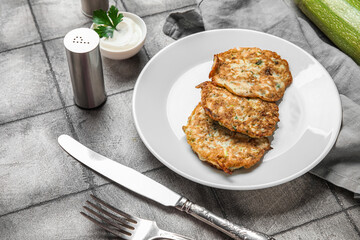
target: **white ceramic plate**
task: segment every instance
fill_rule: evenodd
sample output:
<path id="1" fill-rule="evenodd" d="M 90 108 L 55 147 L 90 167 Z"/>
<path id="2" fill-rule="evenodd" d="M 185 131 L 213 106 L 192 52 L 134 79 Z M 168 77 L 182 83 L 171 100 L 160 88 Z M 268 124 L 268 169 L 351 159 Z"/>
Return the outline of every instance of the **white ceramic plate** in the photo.
<path id="1" fill-rule="evenodd" d="M 287 182 L 307 172 L 319 163 L 330 150 L 335 142 L 340 128 L 342 115 L 339 95 L 331 77 L 318 61 L 302 49 L 287 41 L 269 34 L 249 30 L 235 29 L 224 29 L 198 33 L 177 41 L 163 49 L 150 60 L 141 73 L 136 83 L 133 98 L 133 114 L 137 130 L 147 148 L 165 165 L 179 174 L 193 181 L 212 187 L 235 190 L 246 190 L 270 187 Z M 194 88 L 197 84 L 209 80 L 208 76 L 212 63 L 213 55 L 235 47 L 257 47 L 277 52 L 280 56 L 288 61 L 293 77 L 293 82 L 286 91 L 283 99 L 279 101 L 280 121 L 274 135 L 270 137 L 272 149 L 265 154 L 261 163 L 249 170 L 241 169 L 230 175 L 211 167 L 200 160 L 187 143 L 185 135 L 182 130 L 182 126 L 186 125 L 188 117 L 200 100 L 200 90 Z"/>

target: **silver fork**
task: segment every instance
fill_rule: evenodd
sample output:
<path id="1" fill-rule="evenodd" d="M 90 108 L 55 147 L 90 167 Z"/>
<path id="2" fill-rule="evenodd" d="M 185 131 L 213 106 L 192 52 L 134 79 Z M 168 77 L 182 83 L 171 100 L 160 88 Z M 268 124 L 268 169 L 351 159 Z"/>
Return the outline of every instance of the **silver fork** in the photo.
<path id="1" fill-rule="evenodd" d="M 102 221 L 97 220 L 94 218 L 83 212 L 80 212 L 82 215 L 102 228 L 110 232 L 119 237 L 123 240 L 150 240 L 161 239 L 184 240 L 191 240 L 193 239 L 184 236 L 159 229 L 156 222 L 139 218 L 131 215 L 120 210 L 114 207 L 91 194 L 92 199 L 99 205 L 97 205 L 89 201 L 85 201 L 89 206 L 83 206 L 87 211 L 101 220 Z M 104 215 L 108 217 L 102 216 Z"/>

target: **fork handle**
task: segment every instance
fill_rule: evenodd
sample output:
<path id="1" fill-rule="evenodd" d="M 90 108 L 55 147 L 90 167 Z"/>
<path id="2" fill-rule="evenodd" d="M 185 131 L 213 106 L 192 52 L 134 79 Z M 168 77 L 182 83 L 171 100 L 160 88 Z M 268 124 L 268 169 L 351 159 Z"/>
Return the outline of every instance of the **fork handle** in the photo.
<path id="1" fill-rule="evenodd" d="M 265 234 L 248 229 L 242 226 L 239 226 L 227 220 L 216 215 L 204 208 L 200 206 L 193 203 L 186 198 L 182 197 L 177 203 L 175 207 L 180 210 L 185 212 L 217 229 L 226 234 L 234 239 L 241 240 L 276 240 L 273 238 Z"/>

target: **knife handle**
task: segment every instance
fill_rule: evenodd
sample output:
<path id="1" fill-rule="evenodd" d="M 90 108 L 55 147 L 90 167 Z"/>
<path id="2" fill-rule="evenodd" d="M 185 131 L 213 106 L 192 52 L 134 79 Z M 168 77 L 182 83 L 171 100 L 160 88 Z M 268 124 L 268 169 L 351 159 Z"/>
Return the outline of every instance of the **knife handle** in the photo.
<path id="1" fill-rule="evenodd" d="M 239 226 L 227 220 L 216 215 L 204 208 L 200 206 L 193 203 L 186 198 L 182 197 L 177 203 L 175 207 L 179 210 L 183 211 L 204 222 L 226 234 L 234 239 L 241 240 L 276 240 L 273 238 L 265 234 L 248 229 L 242 226 Z"/>

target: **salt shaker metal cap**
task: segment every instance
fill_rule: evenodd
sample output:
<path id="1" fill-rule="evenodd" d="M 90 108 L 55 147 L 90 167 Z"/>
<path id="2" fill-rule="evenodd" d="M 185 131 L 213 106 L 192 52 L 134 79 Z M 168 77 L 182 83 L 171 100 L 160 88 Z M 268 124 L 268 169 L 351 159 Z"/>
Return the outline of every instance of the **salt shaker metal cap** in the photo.
<path id="1" fill-rule="evenodd" d="M 75 104 L 82 108 L 89 109 L 97 107 L 104 103 L 107 97 L 106 97 L 103 74 L 102 62 L 99 47 L 100 40 L 98 35 L 94 30 L 87 28 L 78 28 L 67 33 L 64 39 L 64 44 L 66 52 L 71 79 L 74 96 L 74 100 Z"/>

